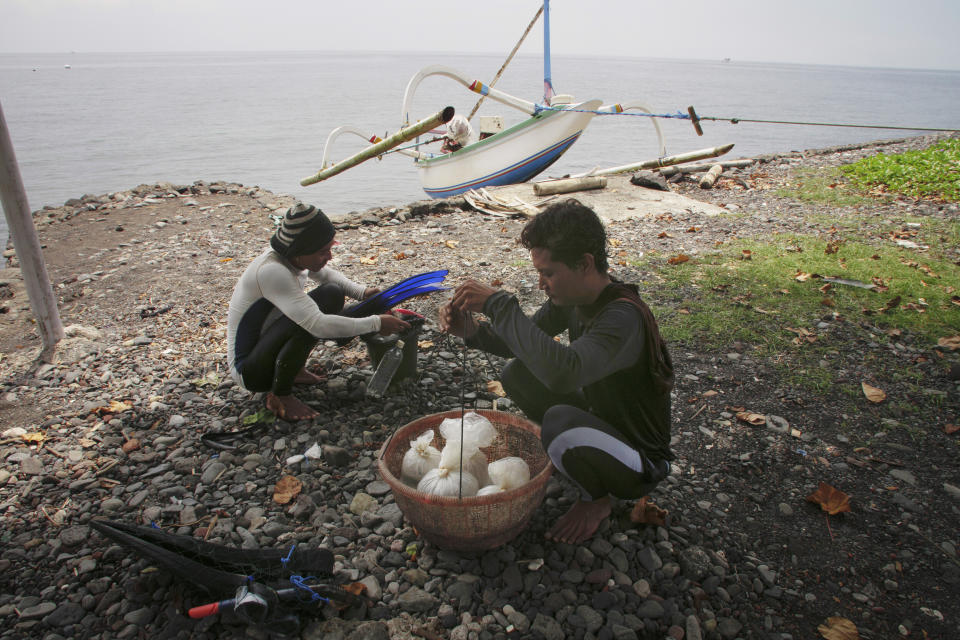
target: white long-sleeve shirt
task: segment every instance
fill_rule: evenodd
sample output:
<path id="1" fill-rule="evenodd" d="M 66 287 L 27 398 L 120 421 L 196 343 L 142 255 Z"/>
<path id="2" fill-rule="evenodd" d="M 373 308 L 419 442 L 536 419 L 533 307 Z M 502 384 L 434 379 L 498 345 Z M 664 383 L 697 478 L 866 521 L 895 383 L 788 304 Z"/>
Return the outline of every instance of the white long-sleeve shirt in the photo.
<path id="1" fill-rule="evenodd" d="M 237 354 L 249 353 L 261 335 L 262 330 L 282 315 L 287 317 L 319 339 L 355 336 L 380 330 L 380 318 L 376 315 L 360 318 L 353 318 L 322 313 L 304 289 L 309 279 L 319 284 L 333 283 L 340 286 L 346 295 L 357 300 L 361 300 L 366 287 L 349 279 L 343 274 L 327 266 L 316 272 L 297 269 L 273 249 L 269 249 L 251 262 L 237 283 L 229 305 L 227 330 L 228 362 L 232 378 L 238 385 L 244 386 L 235 365 Z"/>

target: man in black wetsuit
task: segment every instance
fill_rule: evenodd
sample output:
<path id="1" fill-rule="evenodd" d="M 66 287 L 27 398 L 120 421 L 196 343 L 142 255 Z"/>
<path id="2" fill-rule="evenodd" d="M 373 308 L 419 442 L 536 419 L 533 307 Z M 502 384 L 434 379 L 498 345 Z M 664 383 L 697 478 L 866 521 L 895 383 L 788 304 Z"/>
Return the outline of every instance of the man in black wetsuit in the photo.
<path id="1" fill-rule="evenodd" d="M 465 339 L 467 344 L 511 359 L 500 376 L 506 393 L 528 417 L 541 424 L 543 444 L 555 467 L 580 488 L 581 498 L 547 533 L 548 539 L 575 544 L 590 538 L 611 511 L 611 497 L 627 499 L 644 498 L 670 471 L 670 393 L 673 382 L 673 365 L 652 313 L 638 295 L 637 287 L 615 281 L 608 273 L 605 229 L 594 211 L 573 199 L 549 206 L 526 225 L 521 234 L 521 242 L 529 251 L 548 301 L 530 318 L 523 313 L 515 296 L 470 279 L 459 286 L 441 314 L 442 329 Z M 552 338 L 567 330 L 569 347 Z M 487 321 L 477 322 L 471 312 L 484 313 Z"/>

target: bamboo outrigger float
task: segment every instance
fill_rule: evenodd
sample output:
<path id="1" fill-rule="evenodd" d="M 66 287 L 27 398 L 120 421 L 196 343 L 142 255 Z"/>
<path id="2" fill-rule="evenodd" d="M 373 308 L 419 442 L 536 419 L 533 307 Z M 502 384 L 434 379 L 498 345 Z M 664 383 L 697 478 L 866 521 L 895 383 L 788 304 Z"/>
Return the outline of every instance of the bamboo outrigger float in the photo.
<path id="1" fill-rule="evenodd" d="M 545 0 L 534 21 L 542 14 L 544 27 L 544 93 L 542 102 L 534 103 L 509 94 L 466 76 L 455 69 L 440 65 L 428 66 L 414 75 L 406 87 L 401 115 L 401 131 L 384 140 L 349 126 L 338 127 L 329 134 L 325 144 L 321 172 L 300 181 L 303 186 L 316 183 L 372 157 L 388 152 L 402 154 L 414 159 L 424 191 L 435 199 L 486 187 L 521 183 L 535 177 L 556 161 L 575 143 L 594 117 L 636 110 L 649 114 L 658 139 L 659 159 L 608 169 L 596 169 L 584 175 L 603 175 L 712 157 L 728 152 L 733 144 L 667 158 L 663 136 L 655 114 L 640 101 L 603 105 L 599 98 L 576 102 L 572 96 L 555 94 L 551 78 L 550 61 L 549 0 Z M 443 140 L 443 131 L 432 131 L 440 114 L 414 124 L 410 123 L 410 109 L 417 89 L 422 81 L 430 76 L 441 76 L 455 81 L 471 91 L 525 114 L 528 119 L 479 139 L 472 139 L 454 151 L 436 153 L 420 150 L 423 145 Z M 345 133 L 358 136 L 374 144 L 344 161 L 332 165 L 328 160 L 333 143 Z M 406 148 L 396 148 L 401 142 L 415 138 L 429 131 L 439 136 Z M 691 117 L 699 133 L 699 126 L 691 107 Z M 517 50 L 518 43 L 507 62 Z"/>
<path id="2" fill-rule="evenodd" d="M 381 154 L 399 145 L 435 128 L 438 124 L 445 124 L 451 120 L 455 111 L 453 107 L 449 106 L 439 112 L 411 126 L 406 126 L 395 134 L 385 139 L 374 137 L 369 140 L 375 144 L 366 149 L 328 168 L 324 161 L 323 169 L 313 176 L 304 178 L 299 182 L 303 186 L 308 186 L 324 180 L 361 163 L 368 159 Z"/>

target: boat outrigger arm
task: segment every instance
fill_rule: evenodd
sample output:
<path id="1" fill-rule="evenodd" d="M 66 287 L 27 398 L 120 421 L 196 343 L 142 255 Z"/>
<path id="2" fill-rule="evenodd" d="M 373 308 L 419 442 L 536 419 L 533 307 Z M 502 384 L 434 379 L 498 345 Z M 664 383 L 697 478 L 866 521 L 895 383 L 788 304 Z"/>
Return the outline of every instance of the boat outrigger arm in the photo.
<path id="1" fill-rule="evenodd" d="M 369 140 L 376 143 L 333 166 L 327 167 L 325 161 L 321 170 L 314 175 L 302 179 L 299 184 L 306 186 L 317 183 L 365 161 L 370 158 L 381 154 L 440 125 L 449 122 L 452 118 L 455 111 L 453 107 L 449 106 L 435 114 L 410 126 L 405 126 L 401 130 L 385 139 L 381 139 L 374 137 Z M 367 137 L 351 127 L 341 127 L 341 132 L 348 131 Z M 328 136 L 328 145 L 330 140 Z"/>

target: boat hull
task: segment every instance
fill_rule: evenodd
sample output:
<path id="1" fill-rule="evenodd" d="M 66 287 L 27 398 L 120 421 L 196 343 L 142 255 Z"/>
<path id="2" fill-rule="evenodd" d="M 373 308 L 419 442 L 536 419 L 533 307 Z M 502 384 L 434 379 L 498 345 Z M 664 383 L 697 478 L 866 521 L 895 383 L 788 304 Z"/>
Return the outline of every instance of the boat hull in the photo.
<path id="1" fill-rule="evenodd" d="M 593 100 L 571 106 L 569 110 L 544 112 L 502 132 L 452 153 L 428 158 L 422 158 L 417 161 L 418 172 L 425 192 L 433 198 L 443 198 L 477 188 L 520 183 L 535 177 L 559 158 L 577 139 L 596 114 L 591 112 L 600 105 L 601 100 Z"/>

